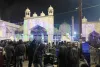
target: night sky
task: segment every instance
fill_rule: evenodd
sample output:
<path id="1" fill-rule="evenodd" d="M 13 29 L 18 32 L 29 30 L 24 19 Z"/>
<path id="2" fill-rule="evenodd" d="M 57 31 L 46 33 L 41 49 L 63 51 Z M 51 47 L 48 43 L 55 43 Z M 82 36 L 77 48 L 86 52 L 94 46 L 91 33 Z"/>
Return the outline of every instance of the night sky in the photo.
<path id="1" fill-rule="evenodd" d="M 78 0 L 0 0 L 1 1 L 0 4 L 0 13 L 1 19 L 7 21 L 11 21 L 13 23 L 23 22 L 24 13 L 26 8 L 28 7 L 31 11 L 32 14 L 31 13 L 31 17 L 34 12 L 38 12 L 37 13 L 39 16 L 40 14 L 43 10 L 46 14 L 47 16 L 47 10 L 50 5 L 52 5 L 54 8 L 55 14 L 54 12 L 55 16 L 55 24 L 59 24 L 58 25 L 62 23 L 64 21 L 69 22 L 67 23 L 71 23 L 71 16 L 75 16 L 75 23 L 78 23 L 78 11 L 73 12 L 69 12 L 70 11 L 76 10 L 74 9 L 78 7 Z M 89 21 L 98 21 L 100 17 L 100 6 L 96 7 L 83 10 L 83 16 L 85 15 L 86 17 L 86 19 L 87 17 Z M 100 5 L 100 0 L 83 0 L 83 8 L 89 7 L 95 5 Z M 63 12 L 68 12 L 70 13 L 65 13 Z M 61 14 L 62 13 L 64 14 Z"/>

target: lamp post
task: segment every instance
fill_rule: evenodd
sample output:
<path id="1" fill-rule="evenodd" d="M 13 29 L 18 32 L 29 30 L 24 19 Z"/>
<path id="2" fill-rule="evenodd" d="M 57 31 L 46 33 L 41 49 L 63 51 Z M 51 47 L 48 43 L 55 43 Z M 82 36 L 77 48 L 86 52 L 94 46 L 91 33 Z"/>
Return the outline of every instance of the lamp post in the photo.
<path id="1" fill-rule="evenodd" d="M 72 16 L 72 41 L 74 41 L 74 37 L 73 39 L 74 33 L 74 16 Z"/>
<path id="2" fill-rule="evenodd" d="M 82 0 L 78 0 L 79 2 L 79 27 L 80 39 L 80 44 L 81 54 L 82 52 Z"/>

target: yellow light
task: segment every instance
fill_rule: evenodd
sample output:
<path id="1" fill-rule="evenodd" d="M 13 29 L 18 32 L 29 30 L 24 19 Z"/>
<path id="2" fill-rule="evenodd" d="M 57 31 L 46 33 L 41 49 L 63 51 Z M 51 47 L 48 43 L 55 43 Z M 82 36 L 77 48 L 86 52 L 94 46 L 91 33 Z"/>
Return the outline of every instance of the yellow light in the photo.
<path id="1" fill-rule="evenodd" d="M 12 36 L 9 38 L 13 41 L 14 41 L 14 37 Z"/>
<path id="2" fill-rule="evenodd" d="M 0 37 L 2 37 L 2 31 L 0 31 Z"/>

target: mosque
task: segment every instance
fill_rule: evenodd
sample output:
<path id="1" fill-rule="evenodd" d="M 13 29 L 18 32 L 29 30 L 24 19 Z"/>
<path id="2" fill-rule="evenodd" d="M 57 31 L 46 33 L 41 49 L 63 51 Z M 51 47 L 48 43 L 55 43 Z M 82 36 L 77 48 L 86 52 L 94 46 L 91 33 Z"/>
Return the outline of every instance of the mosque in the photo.
<path id="1" fill-rule="evenodd" d="M 14 23 L 11 23 L 4 21 L 1 20 L 2 23 L 0 24 L 2 24 L 0 29 L 2 29 L 0 32 L 0 36 L 1 40 L 2 38 L 6 39 L 9 38 L 15 40 L 23 39 L 21 40 L 26 41 L 28 41 L 34 39 L 39 40 L 43 40 L 44 42 L 48 42 L 46 41 L 51 42 L 53 41 L 54 27 L 54 10 L 52 6 L 51 5 L 48 9 L 48 15 L 44 15 L 46 14 L 42 11 L 40 14 L 40 16 L 37 15 L 35 11 L 34 13 L 31 17 L 31 12 L 29 8 L 26 9 L 25 12 L 24 22 L 22 26 L 13 24 Z M 8 33 L 5 31 L 8 31 L 8 29 L 9 28 L 9 30 L 11 30 L 14 32 L 10 32 L 12 31 L 8 32 L 11 34 L 7 35 Z M 3 29 L 6 28 L 7 28 L 7 29 Z M 9 24 L 10 26 L 8 26 Z M 11 27 L 10 29 L 9 27 Z"/>
<path id="2" fill-rule="evenodd" d="M 43 42 L 54 42 L 63 40 L 70 41 L 71 41 L 71 36 L 70 34 L 71 30 L 68 30 L 70 26 L 68 24 L 64 23 L 61 24 L 58 30 L 56 27 L 55 29 L 54 24 L 54 9 L 51 5 L 48 9 L 48 15 L 44 15 L 46 14 L 42 11 L 39 16 L 38 14 L 37 16 L 37 14 L 35 11 L 33 15 L 30 13 L 32 13 L 30 9 L 28 7 L 25 11 L 25 15 L 24 19 L 23 24 L 22 26 L 14 24 L 15 23 L 11 23 L 6 21 L 0 20 L 0 40 L 5 39 L 17 40 L 22 39 L 24 41 L 29 41 L 34 39 L 39 40 L 43 40 Z M 100 33 L 100 29 L 99 28 L 100 24 L 99 20 L 98 22 L 88 22 L 88 20 L 84 17 L 82 20 L 82 37 L 85 37 L 87 42 L 88 40 L 89 34 L 93 32 L 94 31 L 98 33 Z"/>
<path id="3" fill-rule="evenodd" d="M 28 7 L 27 10 L 26 8 L 24 20 L 23 33 L 23 40 L 25 41 L 29 41 L 30 40 L 30 36 L 31 36 L 35 39 L 40 40 L 44 39 L 42 40 L 46 41 L 50 41 L 48 42 L 53 41 L 54 27 L 54 10 L 52 6 L 51 5 L 48 9 L 48 15 L 44 15 L 46 14 L 42 11 L 40 14 L 40 16 L 37 15 L 35 11 L 32 17 L 30 16 L 31 14 L 31 12 Z"/>
<path id="4" fill-rule="evenodd" d="M 95 36 L 95 34 L 96 34 L 100 35 L 100 20 L 95 22 L 89 22 L 85 16 L 82 20 L 82 37 L 85 37 L 86 41 L 88 41 L 90 36 L 90 34 Z"/>

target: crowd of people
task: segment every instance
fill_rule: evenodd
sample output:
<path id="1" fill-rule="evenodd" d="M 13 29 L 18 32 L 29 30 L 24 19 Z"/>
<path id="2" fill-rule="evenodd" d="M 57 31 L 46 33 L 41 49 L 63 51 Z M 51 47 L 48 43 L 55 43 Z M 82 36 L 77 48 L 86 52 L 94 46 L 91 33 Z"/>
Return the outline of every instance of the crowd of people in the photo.
<path id="1" fill-rule="evenodd" d="M 47 55 L 45 54 L 49 55 L 47 53 L 51 53 L 54 57 L 53 57 L 54 59 L 52 59 L 53 61 L 51 63 L 55 63 L 54 62 L 56 57 L 57 61 L 56 59 L 56 65 L 59 67 L 89 67 L 89 66 L 83 55 L 81 53 L 77 43 L 65 42 L 67 41 L 57 42 L 56 44 L 54 43 L 50 44 L 52 43 L 45 43 L 39 42 L 35 40 L 34 40 L 31 42 L 24 42 L 21 40 L 17 41 L 19 42 L 13 41 L 1 41 L 0 46 L 3 47 L 3 53 L 5 62 L 4 60 L 4 66 L 7 67 L 11 67 L 11 63 L 14 67 L 23 67 L 23 63 L 24 61 L 28 61 L 28 67 L 32 67 L 32 63 L 34 66 L 35 67 L 47 67 L 48 65 L 50 66 L 50 63 L 46 64 L 44 66 L 44 63 L 50 61 L 48 60 L 44 61 L 44 55 Z M 54 64 L 51 64 L 52 65 Z"/>

